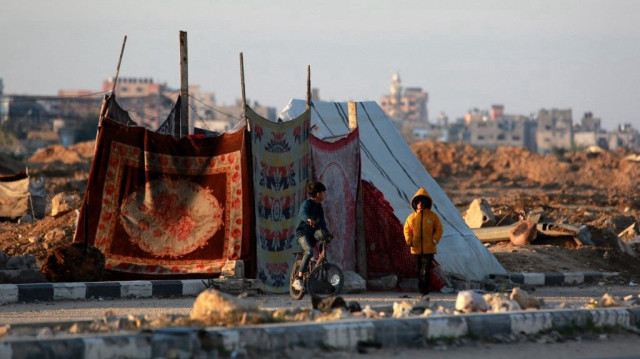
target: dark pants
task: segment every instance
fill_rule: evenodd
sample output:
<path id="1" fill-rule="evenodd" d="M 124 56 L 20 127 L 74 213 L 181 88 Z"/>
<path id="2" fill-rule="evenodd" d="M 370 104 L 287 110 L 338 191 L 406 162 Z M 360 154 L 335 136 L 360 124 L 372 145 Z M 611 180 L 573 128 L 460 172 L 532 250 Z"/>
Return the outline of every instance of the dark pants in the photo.
<path id="1" fill-rule="evenodd" d="M 299 271 L 303 273 L 306 271 L 313 252 L 313 249 L 317 242 L 323 238 L 323 234 L 321 230 L 316 230 L 312 235 L 308 235 L 299 237 L 298 241 L 301 247 L 304 252 L 304 254 L 301 261 L 301 265 Z"/>
<path id="2" fill-rule="evenodd" d="M 422 255 L 418 254 L 414 256 L 417 265 L 418 287 L 421 294 L 428 294 L 429 290 L 431 270 L 434 256 L 433 254 L 426 254 Z"/>

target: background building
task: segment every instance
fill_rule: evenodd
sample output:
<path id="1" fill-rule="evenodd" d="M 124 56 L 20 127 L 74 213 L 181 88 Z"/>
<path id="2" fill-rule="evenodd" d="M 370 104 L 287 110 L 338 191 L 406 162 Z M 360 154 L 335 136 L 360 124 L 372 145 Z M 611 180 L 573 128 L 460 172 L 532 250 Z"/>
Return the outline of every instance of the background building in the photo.
<path id="1" fill-rule="evenodd" d="M 536 152 L 536 144 L 533 138 L 532 134 L 535 130 L 535 123 L 525 116 L 519 115 L 504 115 L 504 105 L 493 105 L 490 111 L 481 111 L 477 109 L 470 110 L 465 116 L 465 123 L 468 128 L 469 136 L 469 143 L 473 145 L 488 148 L 495 148 L 500 146 L 523 147 Z"/>
<path id="2" fill-rule="evenodd" d="M 390 88 L 390 94 L 380 97 L 380 108 L 386 113 L 399 129 L 403 129 L 408 128 L 412 130 L 416 128 L 425 128 L 429 125 L 427 106 L 428 98 L 428 94 L 419 87 L 408 87 L 403 90 L 400 77 L 397 73 L 392 76 L 392 82 Z"/>
<path id="3" fill-rule="evenodd" d="M 556 149 L 571 149 L 573 145 L 573 128 L 572 113 L 571 109 L 554 109 L 548 110 L 544 109 L 540 109 L 536 118 L 537 122 L 536 141 L 539 153 L 549 153 Z"/>

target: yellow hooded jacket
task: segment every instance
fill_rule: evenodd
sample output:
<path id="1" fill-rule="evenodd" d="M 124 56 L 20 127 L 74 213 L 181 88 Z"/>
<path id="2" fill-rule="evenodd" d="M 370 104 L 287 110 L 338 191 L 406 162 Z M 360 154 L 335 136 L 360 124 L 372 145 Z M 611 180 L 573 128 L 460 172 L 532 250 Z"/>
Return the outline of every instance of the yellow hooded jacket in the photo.
<path id="1" fill-rule="evenodd" d="M 439 242 L 443 233 L 443 228 L 440 220 L 435 212 L 431 211 L 432 204 L 432 200 L 426 189 L 420 188 L 413 197 L 411 201 L 411 205 L 414 211 L 407 218 L 404 227 L 404 234 L 406 242 L 410 246 L 412 254 L 435 254 L 437 251 L 436 246 Z M 427 208 L 419 211 L 417 209 L 417 200 L 424 196 L 429 201 Z"/>

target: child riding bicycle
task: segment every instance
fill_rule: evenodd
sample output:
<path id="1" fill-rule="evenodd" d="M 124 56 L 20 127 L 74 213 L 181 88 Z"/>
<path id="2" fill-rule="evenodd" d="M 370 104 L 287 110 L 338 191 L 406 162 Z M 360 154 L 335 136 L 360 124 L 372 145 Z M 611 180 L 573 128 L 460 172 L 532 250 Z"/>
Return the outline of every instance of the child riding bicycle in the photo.
<path id="1" fill-rule="evenodd" d="M 296 236 L 301 247 L 304 252 L 299 271 L 296 275 L 296 278 L 292 285 L 295 290 L 301 291 L 305 288 L 302 280 L 303 274 L 307 269 L 312 255 L 312 251 L 315 245 L 324 238 L 328 241 L 334 237 L 327 229 L 324 215 L 324 211 L 321 203 L 325 198 L 326 187 L 320 182 L 310 182 L 307 186 L 307 192 L 309 196 L 301 205 L 298 216 L 298 225 L 296 229 Z"/>

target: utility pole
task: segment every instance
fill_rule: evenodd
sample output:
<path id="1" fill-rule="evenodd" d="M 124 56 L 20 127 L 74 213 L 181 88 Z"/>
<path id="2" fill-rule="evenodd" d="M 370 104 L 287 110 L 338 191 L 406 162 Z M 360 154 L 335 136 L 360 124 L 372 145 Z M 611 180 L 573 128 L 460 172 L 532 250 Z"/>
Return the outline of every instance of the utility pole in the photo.
<path id="1" fill-rule="evenodd" d="M 180 79 L 181 83 L 180 92 L 181 99 L 180 118 L 180 130 L 179 137 L 183 137 L 189 134 L 191 127 L 189 123 L 189 105 L 188 82 L 188 73 L 187 32 L 181 30 L 179 34 L 180 48 Z"/>

